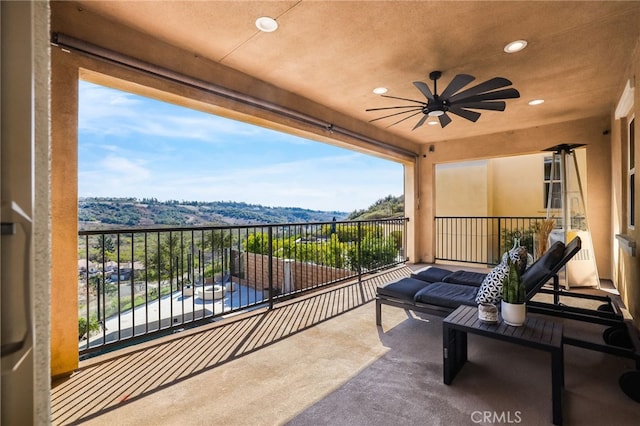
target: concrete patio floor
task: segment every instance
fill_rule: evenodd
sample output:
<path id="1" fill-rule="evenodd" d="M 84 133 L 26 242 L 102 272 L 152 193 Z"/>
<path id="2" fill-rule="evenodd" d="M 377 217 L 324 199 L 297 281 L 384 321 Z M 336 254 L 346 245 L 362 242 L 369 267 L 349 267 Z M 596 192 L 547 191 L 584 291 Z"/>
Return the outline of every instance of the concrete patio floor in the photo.
<path id="1" fill-rule="evenodd" d="M 442 318 L 383 306 L 383 327 L 375 326 L 375 286 L 410 273 L 409 267 L 400 267 L 383 273 L 279 304 L 272 310 L 260 309 L 212 324 L 84 361 L 72 377 L 52 384 L 52 424 L 133 425 L 443 425 L 504 424 L 551 425 L 551 382 L 550 359 L 547 353 L 476 336 L 469 336 L 469 360 L 450 387 L 442 382 Z M 632 360 L 565 345 L 565 390 L 563 396 L 565 425 L 636 425 L 640 418 L 640 405 L 626 396 L 618 386 L 619 375 L 634 368 Z M 603 330 L 594 325 L 570 324 L 596 336 Z"/>

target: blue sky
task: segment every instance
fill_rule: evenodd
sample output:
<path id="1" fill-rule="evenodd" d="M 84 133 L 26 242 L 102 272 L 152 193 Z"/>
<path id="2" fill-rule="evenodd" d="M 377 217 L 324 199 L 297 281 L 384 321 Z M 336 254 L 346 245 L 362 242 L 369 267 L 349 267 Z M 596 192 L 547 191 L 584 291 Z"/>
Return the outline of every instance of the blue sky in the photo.
<path id="1" fill-rule="evenodd" d="M 79 196 L 156 198 L 160 200 L 211 201 L 234 201 L 273 206 L 298 207 L 316 210 L 333 210 L 349 212 L 367 207 L 387 195 L 401 195 L 403 191 L 403 168 L 401 164 L 278 132 L 85 82 L 80 80 L 79 100 Z"/>

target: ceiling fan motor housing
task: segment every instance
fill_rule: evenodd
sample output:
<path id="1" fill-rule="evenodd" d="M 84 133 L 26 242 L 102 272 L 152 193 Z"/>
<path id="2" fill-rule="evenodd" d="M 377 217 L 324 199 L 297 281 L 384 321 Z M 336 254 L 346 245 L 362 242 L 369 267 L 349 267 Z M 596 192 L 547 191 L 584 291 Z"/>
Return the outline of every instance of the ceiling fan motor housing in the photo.
<path id="1" fill-rule="evenodd" d="M 437 87 L 437 81 L 442 75 L 442 71 L 432 71 L 428 76 L 433 82 L 433 92 L 426 83 L 418 81 L 413 83 L 425 97 L 427 102 L 382 94 L 381 96 L 411 102 L 411 105 L 404 105 L 369 109 L 366 111 L 393 110 L 401 110 L 369 121 L 374 121 L 394 116 L 407 115 L 390 125 L 394 125 L 420 114 L 423 114 L 412 130 L 419 128 L 425 123 L 428 117 L 438 117 L 441 127 L 446 127 L 452 120 L 446 113 L 451 113 L 473 122 L 477 121 L 481 114 L 475 110 L 482 110 L 505 111 L 506 103 L 502 100 L 521 97 L 519 93 L 515 88 L 504 88 L 512 84 L 507 78 L 495 77 L 468 89 L 462 89 L 476 78 L 466 74 L 459 74 L 455 76 L 442 93 L 438 94 Z"/>
<path id="2" fill-rule="evenodd" d="M 448 101 L 440 99 L 438 95 L 434 95 L 433 101 L 430 101 L 427 106 L 423 108 L 423 113 L 427 114 L 428 116 L 435 117 L 439 116 L 443 114 L 448 110 L 447 105 Z"/>

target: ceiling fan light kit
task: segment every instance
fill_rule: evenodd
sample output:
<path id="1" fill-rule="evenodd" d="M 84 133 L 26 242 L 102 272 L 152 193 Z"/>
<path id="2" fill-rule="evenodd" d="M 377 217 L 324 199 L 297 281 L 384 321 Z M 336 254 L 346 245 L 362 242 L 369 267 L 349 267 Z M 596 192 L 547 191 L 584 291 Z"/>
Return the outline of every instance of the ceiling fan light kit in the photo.
<path id="1" fill-rule="evenodd" d="M 432 71 L 428 76 L 433 82 L 433 93 L 425 82 L 415 81 L 414 85 L 426 98 L 427 102 L 381 94 L 384 97 L 412 102 L 413 104 L 368 109 L 365 111 L 401 110 L 369 121 L 371 122 L 395 116 L 405 116 L 387 127 L 392 126 L 420 114 L 423 114 L 412 130 L 414 130 L 423 125 L 429 117 L 437 117 L 442 128 L 446 127 L 452 120 L 446 113 L 452 113 L 473 122 L 477 121 L 481 114 L 473 110 L 485 110 L 504 111 L 507 105 L 502 99 L 511 99 L 520 97 L 519 92 L 513 88 L 504 88 L 513 84 L 508 79 L 500 77 L 493 78 L 463 91 L 462 89 L 476 79 L 472 76 L 465 74 L 457 74 L 442 93 L 438 95 L 437 82 L 442 75 L 442 71 Z"/>

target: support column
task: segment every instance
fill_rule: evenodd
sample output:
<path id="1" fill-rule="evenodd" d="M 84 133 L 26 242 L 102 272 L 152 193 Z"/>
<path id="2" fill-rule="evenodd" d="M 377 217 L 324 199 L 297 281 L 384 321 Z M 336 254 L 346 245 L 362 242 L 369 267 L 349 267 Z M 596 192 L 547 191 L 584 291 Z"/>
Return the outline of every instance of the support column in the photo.
<path id="1" fill-rule="evenodd" d="M 70 54 L 57 49 L 51 49 L 52 68 L 51 73 L 51 193 L 51 316 L 51 374 L 54 378 L 68 375 L 78 368 L 78 279 L 77 275 L 78 243 L 78 218 L 77 214 L 78 198 L 77 165 L 78 69 L 75 61 L 68 59 Z"/>

